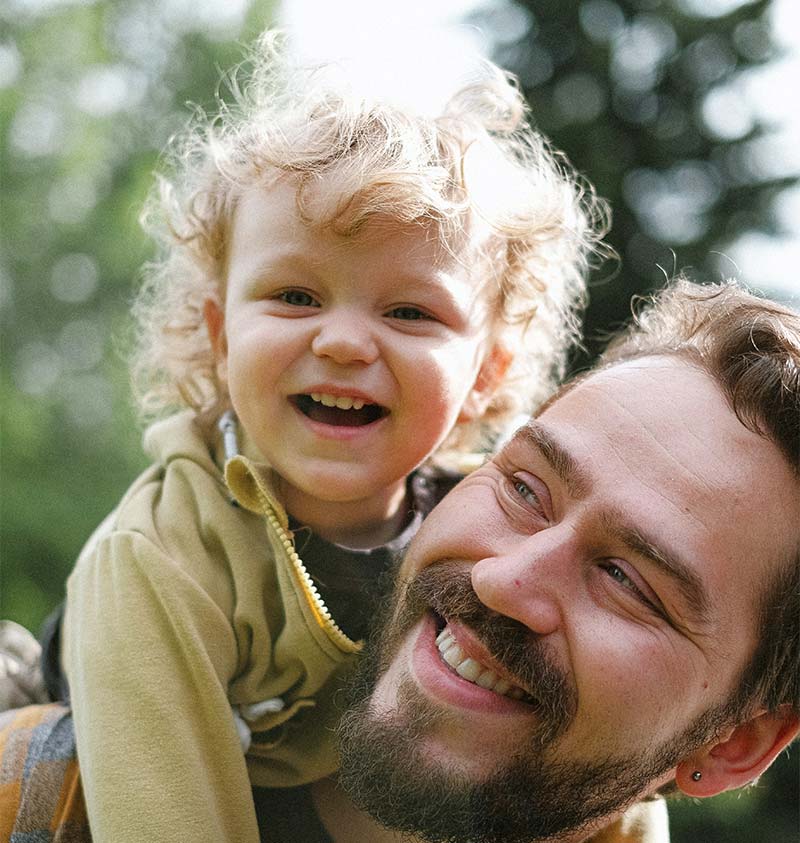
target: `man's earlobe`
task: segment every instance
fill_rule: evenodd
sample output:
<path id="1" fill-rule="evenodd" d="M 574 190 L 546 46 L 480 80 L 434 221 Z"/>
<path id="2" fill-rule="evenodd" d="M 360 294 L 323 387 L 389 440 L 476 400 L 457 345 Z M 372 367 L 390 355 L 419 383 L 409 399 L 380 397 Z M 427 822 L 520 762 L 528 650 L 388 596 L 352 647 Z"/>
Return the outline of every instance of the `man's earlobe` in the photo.
<path id="1" fill-rule="evenodd" d="M 480 368 L 474 384 L 461 409 L 458 422 L 468 422 L 482 416 L 499 386 L 502 382 L 513 359 L 513 354 L 500 344 L 495 344 L 486 356 Z"/>
<path id="2" fill-rule="evenodd" d="M 728 730 L 681 762 L 676 771 L 676 782 L 681 791 L 688 796 L 703 798 L 742 787 L 757 779 L 772 763 L 778 755 L 800 732 L 800 718 L 787 704 L 774 712 L 761 713 Z"/>
<path id="3" fill-rule="evenodd" d="M 224 309 L 216 299 L 205 299 L 203 310 L 204 318 L 208 332 L 213 354 L 216 362 L 216 370 L 218 376 L 223 383 L 226 379 L 227 341 L 224 325 Z"/>

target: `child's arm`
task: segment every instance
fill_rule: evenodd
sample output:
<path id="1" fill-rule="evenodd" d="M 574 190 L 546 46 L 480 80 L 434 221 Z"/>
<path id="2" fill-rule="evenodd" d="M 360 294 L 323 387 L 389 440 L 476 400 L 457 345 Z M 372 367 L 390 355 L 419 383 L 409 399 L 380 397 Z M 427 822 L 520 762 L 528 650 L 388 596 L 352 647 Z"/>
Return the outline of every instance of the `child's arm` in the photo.
<path id="1" fill-rule="evenodd" d="M 82 560 L 69 582 L 65 635 L 65 660 L 72 694 L 77 742 L 89 817 L 95 843 L 139 843 L 144 840 L 257 842 L 259 838 L 246 766 L 227 697 L 227 685 L 237 668 L 237 642 L 228 616 L 208 592 L 147 539 L 133 532 L 116 532 L 99 542 L 88 560 Z"/>

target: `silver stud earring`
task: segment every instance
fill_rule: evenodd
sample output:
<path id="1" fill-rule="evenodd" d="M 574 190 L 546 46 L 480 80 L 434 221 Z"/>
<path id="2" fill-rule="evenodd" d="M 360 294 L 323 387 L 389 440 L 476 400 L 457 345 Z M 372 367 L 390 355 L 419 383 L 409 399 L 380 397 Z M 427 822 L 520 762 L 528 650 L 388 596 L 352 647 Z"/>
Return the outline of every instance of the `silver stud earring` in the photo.
<path id="1" fill-rule="evenodd" d="M 701 771 L 697 770 L 691 774 L 691 776 L 692 780 L 696 782 L 700 781 L 702 777 L 702 775 Z"/>

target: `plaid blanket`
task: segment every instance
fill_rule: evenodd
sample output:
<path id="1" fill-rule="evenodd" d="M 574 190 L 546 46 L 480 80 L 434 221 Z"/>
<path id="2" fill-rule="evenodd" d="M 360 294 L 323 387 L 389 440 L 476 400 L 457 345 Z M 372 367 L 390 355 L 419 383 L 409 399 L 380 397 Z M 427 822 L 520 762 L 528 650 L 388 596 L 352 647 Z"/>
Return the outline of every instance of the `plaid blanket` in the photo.
<path id="1" fill-rule="evenodd" d="M 79 774 L 70 709 L 58 704 L 28 706 L 0 714 L 0 843 L 91 843 L 90 835 Z"/>

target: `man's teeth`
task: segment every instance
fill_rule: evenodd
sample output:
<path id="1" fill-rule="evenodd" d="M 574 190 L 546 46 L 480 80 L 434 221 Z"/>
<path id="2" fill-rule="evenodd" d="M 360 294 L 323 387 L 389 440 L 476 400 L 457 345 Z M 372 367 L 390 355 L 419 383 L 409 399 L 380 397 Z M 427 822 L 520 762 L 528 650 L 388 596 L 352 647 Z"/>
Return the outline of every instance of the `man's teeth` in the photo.
<path id="1" fill-rule="evenodd" d="M 493 671 L 471 658 L 466 656 L 448 629 L 446 628 L 441 631 L 436 640 L 437 646 L 444 661 L 449 665 L 463 678 L 486 689 L 516 700 L 522 699 L 525 695 L 523 689 L 513 685 L 499 676 Z"/>
<path id="2" fill-rule="evenodd" d="M 363 400 L 355 398 L 342 396 L 334 396 L 330 394 L 322 393 L 311 393 L 312 400 L 327 407 L 336 407 L 340 409 L 347 410 L 351 409 L 358 410 L 362 409 L 366 403 Z"/>

